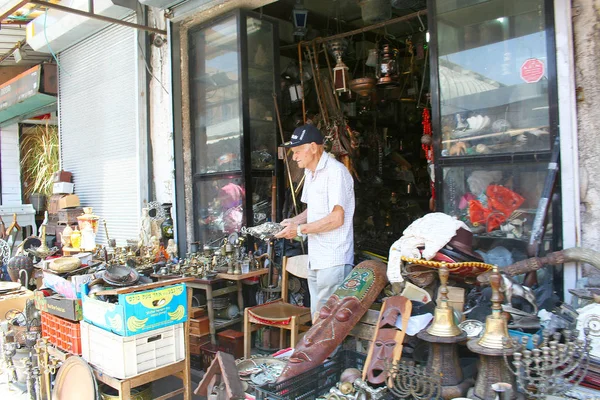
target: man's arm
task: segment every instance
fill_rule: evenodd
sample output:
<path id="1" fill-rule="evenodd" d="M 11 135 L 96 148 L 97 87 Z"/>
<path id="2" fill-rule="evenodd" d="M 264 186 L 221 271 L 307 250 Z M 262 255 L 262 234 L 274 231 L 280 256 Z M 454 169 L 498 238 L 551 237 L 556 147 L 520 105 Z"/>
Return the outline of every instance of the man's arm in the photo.
<path id="1" fill-rule="evenodd" d="M 285 220 L 281 221 L 280 225 L 285 226 L 287 226 L 292 223 L 298 225 L 296 224 L 301 224 L 306 223 L 307 219 L 307 210 L 304 210 L 303 212 L 296 216 L 288 219 L 283 219 Z"/>
<path id="2" fill-rule="evenodd" d="M 304 222 L 306 222 L 306 211 L 294 218 L 290 219 L 285 229 L 274 236 L 277 238 L 283 238 L 292 239 L 297 236 L 297 228 L 300 223 L 301 225 L 301 233 L 306 234 L 311 234 L 327 232 L 338 228 L 344 224 L 344 211 L 343 207 L 339 205 L 335 205 L 331 213 L 320 219 L 307 224 L 302 222 L 302 221 L 299 217 L 304 216 Z"/>

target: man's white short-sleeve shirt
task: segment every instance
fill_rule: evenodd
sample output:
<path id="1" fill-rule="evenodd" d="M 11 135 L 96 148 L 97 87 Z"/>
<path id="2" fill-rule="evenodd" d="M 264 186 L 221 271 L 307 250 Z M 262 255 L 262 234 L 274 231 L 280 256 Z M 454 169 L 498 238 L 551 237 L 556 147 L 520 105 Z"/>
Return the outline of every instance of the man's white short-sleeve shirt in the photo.
<path id="1" fill-rule="evenodd" d="M 343 164 L 336 160 L 328 152 L 323 152 L 314 173 L 305 168 L 305 181 L 302 194 L 301 201 L 307 204 L 307 222 L 311 223 L 327 216 L 333 211 L 334 206 L 339 205 L 344 209 L 344 223 L 340 227 L 328 232 L 313 234 L 308 234 L 308 250 L 310 269 L 320 269 L 347 264 L 353 264 L 354 254 L 353 229 L 353 217 L 355 208 L 354 185 L 352 177 L 347 169 Z"/>

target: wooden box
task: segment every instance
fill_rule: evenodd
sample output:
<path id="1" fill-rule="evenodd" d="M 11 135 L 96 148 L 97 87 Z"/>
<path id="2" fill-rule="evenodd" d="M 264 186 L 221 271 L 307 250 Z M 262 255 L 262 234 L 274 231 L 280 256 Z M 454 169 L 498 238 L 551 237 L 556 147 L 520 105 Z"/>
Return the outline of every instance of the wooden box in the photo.
<path id="1" fill-rule="evenodd" d="M 244 340 L 244 333 L 242 332 L 230 329 L 217 333 L 219 345 L 226 349 L 226 352 L 233 355 L 237 359 L 243 357 L 244 351 L 243 347 L 244 345 L 243 338 Z"/>
<path id="2" fill-rule="evenodd" d="M 201 336 L 191 334 L 189 335 L 190 347 L 190 354 L 196 355 L 200 355 L 201 354 L 200 349 L 201 346 L 210 342 L 210 337 L 209 335 L 205 335 Z"/>
<path id="3" fill-rule="evenodd" d="M 215 345 L 209 342 L 200 346 L 200 357 L 201 355 L 203 369 L 205 370 L 209 367 L 216 355 L 217 351 L 226 351 L 221 346 Z"/>
<path id="4" fill-rule="evenodd" d="M 189 317 L 191 319 L 198 319 L 204 316 L 205 314 L 205 308 L 203 307 L 192 307 L 190 308 Z"/>
<path id="5" fill-rule="evenodd" d="M 190 319 L 189 325 L 190 329 L 190 334 L 193 335 L 202 336 L 210 333 L 209 325 L 210 326 L 208 315 L 207 317 L 202 317 L 198 319 Z"/>

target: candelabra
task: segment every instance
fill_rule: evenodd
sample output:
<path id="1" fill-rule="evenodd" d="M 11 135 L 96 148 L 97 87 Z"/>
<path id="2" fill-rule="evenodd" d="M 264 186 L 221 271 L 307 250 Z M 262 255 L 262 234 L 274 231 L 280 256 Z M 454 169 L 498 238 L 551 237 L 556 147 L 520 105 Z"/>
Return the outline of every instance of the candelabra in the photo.
<path id="1" fill-rule="evenodd" d="M 512 338 L 505 340 L 505 344 L 511 349 L 513 358 L 512 363 L 505 354 L 504 360 L 509 371 L 515 376 L 519 389 L 526 393 L 529 398 L 544 398 L 548 395 L 561 395 L 580 383 L 586 375 L 590 360 L 589 354 L 591 347 L 590 332 L 589 328 L 584 328 L 584 340 L 577 339 L 577 334 L 569 330 L 564 330 L 562 335 L 563 343 L 561 343 L 561 334 L 557 332 L 552 335 L 548 332 L 544 331 L 541 338 L 535 334 L 531 341 L 533 346 L 532 350 L 527 349 L 528 343 L 520 338 Z"/>
<path id="2" fill-rule="evenodd" d="M 39 380 L 43 375 L 43 385 L 46 395 L 46 399 L 51 399 L 51 376 L 56 373 L 58 360 L 50 357 L 48 350 L 49 347 L 47 338 L 42 338 L 37 341 L 35 348 L 36 355 L 37 353 L 39 372 L 38 377 L 38 388 L 42 388 L 42 384 Z M 39 391 L 41 394 L 41 389 Z"/>
<path id="3" fill-rule="evenodd" d="M 442 374 L 438 371 L 416 366 L 411 362 L 398 362 L 400 363 L 388 364 L 388 370 L 389 376 L 387 385 L 390 391 L 398 398 L 411 398 L 419 400 L 423 399 L 432 400 L 441 398 L 442 394 Z"/>
<path id="4" fill-rule="evenodd" d="M 458 354 L 457 343 L 466 339 L 467 335 L 456 324 L 454 320 L 454 310 L 448 303 L 448 292 L 447 283 L 449 276 L 449 271 L 446 265 L 443 263 L 439 270 L 440 284 L 440 298 L 437 305 L 433 322 L 429 328 L 420 332 L 418 338 L 429 343 L 429 353 L 427 365 L 428 369 L 432 370 L 437 367 L 442 374 L 442 390 L 441 397 L 444 399 L 451 399 L 463 396 L 472 382 L 469 380 L 463 380 L 463 375 Z"/>

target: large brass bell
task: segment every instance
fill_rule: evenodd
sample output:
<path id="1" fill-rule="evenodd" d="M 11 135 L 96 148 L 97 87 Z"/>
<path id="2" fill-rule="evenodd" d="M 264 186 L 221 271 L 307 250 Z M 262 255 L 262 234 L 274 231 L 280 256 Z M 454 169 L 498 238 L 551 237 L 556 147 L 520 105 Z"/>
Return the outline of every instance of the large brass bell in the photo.
<path id="1" fill-rule="evenodd" d="M 502 277 L 498 272 L 497 267 L 494 267 L 493 272 L 489 278 L 493 293 L 491 298 L 492 306 L 492 314 L 486 318 L 485 330 L 482 336 L 478 342 L 479 345 L 485 348 L 501 350 L 505 348 L 506 339 L 510 338 L 507 327 L 507 323 L 502 314 L 502 309 L 501 304 L 503 300 L 503 296 L 500 292 L 500 288 Z"/>
<path id="2" fill-rule="evenodd" d="M 426 332 L 432 335 L 440 337 L 451 337 L 459 335 L 463 332 L 461 330 L 456 324 L 454 320 L 454 310 L 448 303 L 448 292 L 447 283 L 449 276 L 449 269 L 443 264 L 439 271 L 439 275 L 441 284 L 440 291 L 440 298 L 434 314 L 434 318 L 433 322 Z"/>

